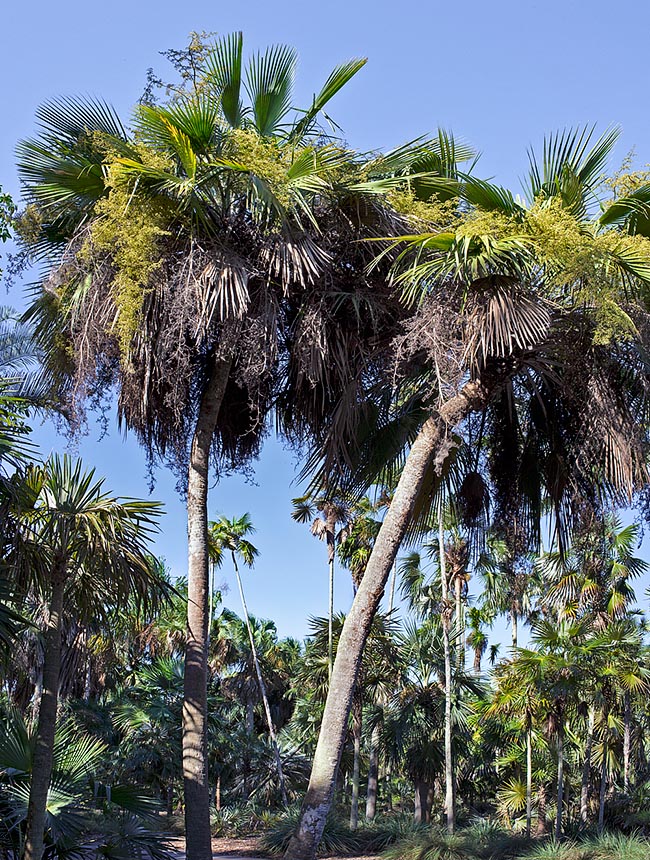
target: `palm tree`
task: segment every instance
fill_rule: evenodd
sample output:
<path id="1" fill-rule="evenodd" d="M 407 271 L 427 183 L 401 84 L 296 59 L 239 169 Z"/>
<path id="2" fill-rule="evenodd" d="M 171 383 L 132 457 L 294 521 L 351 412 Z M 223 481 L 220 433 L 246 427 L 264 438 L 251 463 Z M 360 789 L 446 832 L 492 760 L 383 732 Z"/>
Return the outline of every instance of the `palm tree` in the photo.
<path id="1" fill-rule="evenodd" d="M 217 521 L 209 524 L 210 551 L 215 564 L 220 564 L 225 552 L 230 553 L 237 582 L 250 643 L 250 647 L 271 741 L 274 751 L 281 795 L 285 808 L 288 803 L 281 758 L 274 727 L 266 687 L 261 669 L 253 632 L 244 594 L 243 586 L 237 561 L 238 556 L 249 568 L 253 566 L 258 551 L 246 537 L 255 531 L 247 512 L 240 517 L 229 519 L 222 517 Z"/>
<path id="2" fill-rule="evenodd" d="M 474 672 L 477 676 L 481 674 L 481 662 L 488 648 L 489 642 L 483 628 L 486 621 L 486 614 L 480 607 L 472 606 L 468 610 L 469 626 L 469 633 L 467 637 L 467 644 L 474 653 L 473 668 Z"/>
<path id="3" fill-rule="evenodd" d="M 103 491 L 103 479 L 96 480 L 94 470 L 84 471 L 81 462 L 53 456 L 42 466 L 32 466 L 22 487 L 21 507 L 17 513 L 19 526 L 8 560 L 16 580 L 25 589 L 48 595 L 48 616 L 44 649 L 43 686 L 36 733 L 33 769 L 30 787 L 24 854 L 25 860 L 40 860 L 42 855 L 47 800 L 51 776 L 61 664 L 61 633 L 64 608 L 69 599 L 83 624 L 95 616 L 107 615 L 134 597 L 144 604 L 160 598 L 159 583 L 151 573 L 148 543 L 157 526 L 159 503 L 116 498 Z"/>
<path id="4" fill-rule="evenodd" d="M 207 497 L 210 456 L 236 469 L 258 452 L 281 375 L 284 383 L 276 404 L 283 428 L 292 439 L 304 440 L 330 414 L 345 425 L 344 404 L 355 400 L 364 383 L 368 355 L 391 337 L 401 308 L 387 279 L 388 264 L 368 275 L 372 248 L 357 239 L 401 234 L 407 222 L 384 198 L 408 185 L 424 198 L 432 193 L 425 180 L 442 162 L 437 141 L 420 140 L 382 156 L 357 157 L 324 133 L 317 120 L 324 107 L 366 62 L 355 59 L 336 68 L 305 111 L 291 106 L 296 53 L 283 45 L 273 47 L 244 63 L 241 33 L 222 38 L 202 54 L 201 66 L 166 106 L 141 105 L 135 110 L 135 135 L 128 135 L 112 109 L 102 102 L 60 98 L 38 109 L 42 135 L 19 146 L 19 168 L 28 203 L 20 231 L 32 256 L 53 263 L 27 316 L 36 321 L 39 339 L 73 421 L 78 418 L 85 394 L 103 394 L 115 384 L 120 422 L 136 433 L 152 461 L 172 462 L 187 486 L 189 591 L 184 746 L 188 855 L 191 860 L 209 859 L 209 787 L 205 748 L 208 617 Z M 436 171 L 437 187 L 449 186 L 445 175 Z"/>
<path id="5" fill-rule="evenodd" d="M 326 542 L 328 558 L 329 601 L 328 617 L 329 621 L 328 658 L 328 664 L 330 676 L 333 663 L 333 634 L 334 598 L 334 568 L 336 553 L 336 546 L 340 541 L 344 531 L 337 526 L 347 524 L 350 515 L 348 506 L 343 502 L 327 496 L 312 497 L 307 494 L 292 500 L 294 508 L 291 516 L 296 522 L 303 523 L 311 521 L 311 533 L 319 539 Z M 314 516 L 318 512 L 323 516 Z"/>
<path id="6" fill-rule="evenodd" d="M 642 449 L 647 430 L 647 386 L 644 381 L 642 339 L 622 305 L 636 301 L 650 279 L 650 259 L 644 239 L 631 234 L 641 229 L 634 215 L 650 193 L 646 189 L 615 203 L 591 220 L 588 213 L 617 134 L 610 131 L 592 145 L 589 133 L 564 133 L 547 140 L 541 165 L 532 158 L 528 207 L 517 202 L 511 192 L 478 180 L 467 180 L 458 188 L 470 211 L 458 220 L 434 216 L 437 228 L 404 240 L 399 279 L 408 298 L 418 305 L 410 330 L 399 343 L 399 357 L 424 385 L 418 423 L 390 507 L 384 519 L 342 635 L 300 824 L 287 856 L 312 858 L 327 815 L 363 644 L 420 491 L 431 471 L 440 472 L 470 414 L 481 411 L 503 394 L 522 406 L 512 414 L 524 415 L 532 430 L 525 435 L 529 459 L 538 449 L 536 479 L 523 498 L 532 523 L 541 513 L 540 501 L 547 497 L 559 528 L 566 534 L 570 497 L 581 488 L 589 499 L 599 492 L 620 497 L 646 481 Z M 578 250 L 583 249 L 585 266 L 576 267 Z M 631 386 L 622 389 L 618 381 L 626 376 Z M 577 388 L 571 380 L 588 379 Z M 408 382 L 413 400 L 414 376 Z"/>

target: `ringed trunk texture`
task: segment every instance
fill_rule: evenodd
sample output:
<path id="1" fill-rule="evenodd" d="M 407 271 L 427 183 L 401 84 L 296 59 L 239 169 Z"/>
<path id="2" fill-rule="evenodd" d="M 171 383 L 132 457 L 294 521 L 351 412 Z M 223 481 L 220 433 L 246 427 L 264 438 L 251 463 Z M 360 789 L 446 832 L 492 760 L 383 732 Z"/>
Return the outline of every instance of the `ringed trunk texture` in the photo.
<path id="1" fill-rule="evenodd" d="M 375 816 L 378 791 L 379 763 L 379 739 L 380 733 L 379 726 L 375 726 L 372 731 L 370 744 L 368 778 L 365 815 L 367 820 L 373 820 Z"/>
<path id="2" fill-rule="evenodd" d="M 580 803 L 580 814 L 582 826 L 587 825 L 589 813 L 589 784 L 591 768 L 591 757 L 593 744 L 595 717 L 595 711 L 593 707 L 589 709 L 585 756 L 582 771 Z"/>
<path id="3" fill-rule="evenodd" d="M 184 681 L 183 724 L 183 765 L 185 812 L 185 827 L 187 860 L 211 860 L 210 799 L 207 754 L 207 687 L 208 669 L 207 662 L 209 614 L 208 512 L 209 456 L 219 413 L 230 371 L 231 360 L 221 360 L 214 365 L 202 397 L 191 447 L 188 475 L 187 509 L 188 525 L 188 610 Z"/>
<path id="4" fill-rule="evenodd" d="M 62 563 L 53 571 L 51 600 L 48 623 L 45 635 L 43 675 L 43 685 L 38 718 L 26 823 L 26 832 L 23 856 L 24 860 L 41 860 L 44 846 L 44 836 L 48 795 L 52 772 L 58 698 L 61 655 L 61 621 L 65 583 L 65 568 Z"/>
<path id="5" fill-rule="evenodd" d="M 485 401 L 485 391 L 477 382 L 470 382 L 425 422 L 411 448 L 391 503 L 378 534 L 365 572 L 341 632 L 307 792 L 303 804 L 298 828 L 290 842 L 285 856 L 294 860 L 312 860 L 315 855 L 331 805 L 338 767 L 345 740 L 351 704 L 364 646 L 396 556 L 409 523 L 417 496 L 432 462 L 440 466 L 453 443 L 450 431 L 477 406 Z"/>

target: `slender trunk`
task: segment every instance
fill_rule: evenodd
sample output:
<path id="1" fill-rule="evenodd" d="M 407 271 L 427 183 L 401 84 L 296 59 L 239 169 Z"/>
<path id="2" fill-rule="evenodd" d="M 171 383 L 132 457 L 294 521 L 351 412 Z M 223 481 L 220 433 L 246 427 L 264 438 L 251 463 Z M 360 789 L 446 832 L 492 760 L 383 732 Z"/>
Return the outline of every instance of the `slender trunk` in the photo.
<path id="1" fill-rule="evenodd" d="M 247 627 L 255 668 L 263 703 L 266 719 L 275 759 L 282 800 L 285 807 L 288 805 L 288 801 L 280 754 L 275 731 L 273 724 L 267 692 L 260 666 L 244 594 L 243 587 L 234 552 L 232 557 L 244 615 L 245 622 Z"/>
<path id="2" fill-rule="evenodd" d="M 458 648 L 457 663 L 459 668 L 464 670 L 465 666 L 465 647 L 464 624 L 464 616 L 462 598 L 462 582 L 458 575 L 455 582 L 455 607 L 456 623 L 458 635 Z"/>
<path id="3" fill-rule="evenodd" d="M 474 674 L 478 676 L 481 672 L 482 652 L 480 648 L 476 648 L 474 651 L 474 657 L 473 668 Z"/>
<path id="4" fill-rule="evenodd" d="M 415 502 L 431 464 L 435 461 L 440 468 L 453 443 L 451 430 L 474 409 L 485 402 L 485 392 L 478 383 L 469 382 L 459 394 L 450 400 L 424 423 L 410 450 L 391 503 L 384 518 L 359 588 L 342 629 L 314 758 L 309 786 L 303 802 L 298 828 L 287 848 L 286 857 L 292 860 L 312 860 L 320 841 L 332 800 L 337 771 L 344 744 L 352 698 L 364 646 L 401 542 L 410 521 Z"/>
<path id="5" fill-rule="evenodd" d="M 362 703 L 359 695 L 356 695 L 352 709 L 353 729 L 353 737 L 354 749 L 350 817 L 350 829 L 354 831 L 358 826 L 358 818 L 360 771 L 361 736 L 362 732 Z"/>
<path id="6" fill-rule="evenodd" d="M 246 802 L 250 795 L 250 781 L 252 768 L 251 765 L 251 751 L 253 748 L 254 724 L 254 702 L 249 693 L 246 701 L 245 720 L 247 739 L 247 744 L 242 757 L 243 771 L 243 798 Z"/>
<path id="7" fill-rule="evenodd" d="M 61 621 L 65 584 L 65 562 L 60 560 L 55 566 L 52 575 L 52 591 L 47 628 L 45 633 L 43 675 L 43 687 L 39 711 L 32 765 L 32 772 L 26 822 L 26 831 L 23 856 L 24 860 L 41 860 L 44 846 L 44 835 L 46 820 L 47 801 L 52 771 L 58 697 L 61 656 Z"/>
<path id="8" fill-rule="evenodd" d="M 426 824 L 430 823 L 431 817 L 431 810 L 433 798 L 432 786 L 427 782 L 423 780 L 416 780 L 414 784 L 415 788 L 414 795 L 415 806 L 414 813 L 414 822 L 419 823 Z"/>
<path id="9" fill-rule="evenodd" d="M 455 826 L 453 761 L 452 748 L 451 703 L 451 660 L 449 634 L 450 617 L 444 536 L 443 514 L 441 501 L 438 514 L 438 543 L 442 596 L 441 622 L 442 626 L 444 659 L 445 683 L 444 751 L 445 773 L 445 814 L 448 833 L 453 834 Z"/>
<path id="10" fill-rule="evenodd" d="M 231 366 L 231 360 L 224 360 L 217 363 L 207 381 L 201 401 L 191 448 L 188 472 L 187 509 L 188 525 L 188 602 L 187 633 L 184 678 L 183 727 L 183 766 L 185 809 L 185 825 L 187 860 L 211 860 L 210 799 L 207 754 L 207 684 L 208 672 L 207 657 L 209 609 L 208 603 L 209 581 L 208 558 L 208 521 L 207 510 L 210 449 Z"/>
<path id="11" fill-rule="evenodd" d="M 582 826 L 586 826 L 588 822 L 589 807 L 588 803 L 589 799 L 589 786 L 591 767 L 591 758 L 594 734 L 595 716 L 595 709 L 591 706 L 589 710 L 585 754 L 582 771 L 580 803 L 580 814 Z"/>
<path id="12" fill-rule="evenodd" d="M 397 572 L 397 560 L 395 560 L 393 564 L 391 577 L 390 582 L 389 598 L 388 613 L 389 615 L 393 612 L 395 595 Z"/>
<path id="13" fill-rule="evenodd" d="M 557 764 L 558 776 L 557 781 L 557 808 L 555 832 L 555 837 L 557 841 L 561 838 L 562 830 L 563 796 L 564 768 L 563 743 L 563 727 L 561 724 L 558 729 L 557 740 Z"/>
<path id="14" fill-rule="evenodd" d="M 526 836 L 529 838 L 531 834 L 532 814 L 532 728 L 529 726 L 526 733 Z"/>
<path id="15" fill-rule="evenodd" d="M 220 813 L 222 804 L 221 801 L 221 774 L 218 774 L 217 778 L 215 796 L 215 807 L 218 813 L 219 811 Z"/>
<path id="16" fill-rule="evenodd" d="M 376 806 L 378 790 L 379 758 L 379 743 L 380 731 L 379 726 L 375 726 L 372 731 L 370 745 L 368 779 L 365 816 L 367 820 L 373 820 L 376 813 Z"/>
<path id="17" fill-rule="evenodd" d="M 623 762 L 624 792 L 629 795 L 630 785 L 630 769 L 631 747 L 631 724 L 632 720 L 630 691 L 626 691 L 624 695 L 624 726 L 623 749 Z"/>
<path id="18" fill-rule="evenodd" d="M 512 643 L 512 648 L 515 649 L 518 647 L 518 614 L 516 609 L 513 606 L 511 609 L 511 621 Z"/>
<path id="19" fill-rule="evenodd" d="M 536 835 L 539 837 L 546 835 L 547 830 L 546 807 L 547 800 L 546 795 L 546 787 L 542 781 L 538 793 L 538 818 Z"/>
<path id="20" fill-rule="evenodd" d="M 333 505 L 328 505 L 326 516 L 326 536 L 328 555 L 328 567 L 329 589 L 328 612 L 328 680 L 331 680 L 333 665 L 333 632 L 334 598 L 335 558 L 336 538 L 336 511 Z"/>
<path id="21" fill-rule="evenodd" d="M 601 775 L 599 799 L 598 830 L 602 832 L 604 825 L 604 817 L 607 781 L 607 748 L 605 744 L 603 752 L 603 757 L 601 769 Z"/>
<path id="22" fill-rule="evenodd" d="M 420 788 L 420 781 L 416 780 L 414 783 L 414 817 L 413 819 L 415 824 L 419 824 L 423 823 L 423 817 L 422 794 Z"/>

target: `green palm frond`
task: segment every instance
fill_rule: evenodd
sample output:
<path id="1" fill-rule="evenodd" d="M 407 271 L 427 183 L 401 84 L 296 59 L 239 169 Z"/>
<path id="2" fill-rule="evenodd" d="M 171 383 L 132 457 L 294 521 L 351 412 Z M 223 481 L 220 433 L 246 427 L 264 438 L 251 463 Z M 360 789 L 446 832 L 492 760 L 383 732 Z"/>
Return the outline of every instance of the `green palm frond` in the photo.
<path id="1" fill-rule="evenodd" d="M 297 54 L 293 48 L 283 45 L 277 45 L 269 48 L 264 52 L 252 56 L 248 64 L 245 77 L 245 87 L 251 102 L 254 126 L 261 136 L 270 136 L 277 133 L 290 110 L 295 70 L 297 62 Z"/>
<path id="2" fill-rule="evenodd" d="M 240 127 L 245 116 L 245 112 L 241 99 L 243 35 L 240 31 L 226 35 L 217 41 L 213 49 L 208 54 L 204 62 L 206 82 L 214 88 L 221 104 L 221 109 L 225 118 L 232 128 Z"/>

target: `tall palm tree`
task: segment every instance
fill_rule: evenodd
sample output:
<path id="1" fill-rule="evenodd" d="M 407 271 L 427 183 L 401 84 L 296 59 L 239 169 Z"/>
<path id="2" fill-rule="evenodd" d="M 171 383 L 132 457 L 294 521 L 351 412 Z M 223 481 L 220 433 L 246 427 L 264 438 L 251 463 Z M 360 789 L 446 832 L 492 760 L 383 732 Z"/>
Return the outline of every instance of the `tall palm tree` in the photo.
<path id="1" fill-rule="evenodd" d="M 245 597 L 237 560 L 238 556 L 249 568 L 253 566 L 258 551 L 246 536 L 256 531 L 247 512 L 240 517 L 229 519 L 222 517 L 217 521 L 209 524 L 210 551 L 215 564 L 220 564 L 224 553 L 228 552 L 231 557 L 238 587 L 252 655 L 270 737 L 274 752 L 279 783 L 283 803 L 286 807 L 288 802 L 280 752 L 271 713 L 268 695 L 261 668 Z"/>
<path id="2" fill-rule="evenodd" d="M 647 187 L 590 217 L 603 169 L 617 136 L 609 131 L 593 144 L 590 133 L 565 133 L 548 139 L 541 162 L 531 158 L 529 205 L 518 203 L 509 191 L 472 178 L 458 186 L 468 208 L 467 214 L 434 218 L 434 230 L 405 238 L 400 258 L 405 297 L 418 306 L 409 332 L 398 343 L 398 357 L 406 366 L 411 397 L 417 380 L 423 385 L 418 423 L 410 426 L 410 446 L 395 490 L 341 638 L 301 821 L 286 855 L 303 860 L 313 857 L 328 811 L 363 644 L 420 491 L 431 471 L 439 473 L 471 414 L 481 412 L 503 395 L 522 406 L 511 413 L 525 416 L 530 432 L 522 433 L 529 462 L 537 462 L 536 479 L 522 498 L 531 524 L 540 519 L 542 499 L 547 498 L 560 531 L 566 534 L 571 498 L 580 488 L 589 499 L 601 492 L 621 497 L 647 480 L 643 454 L 649 404 L 642 345 L 643 335 L 624 308 L 631 302 L 642 312 L 644 291 L 650 280 L 650 253 L 635 212 L 647 204 Z M 631 385 L 622 388 L 618 381 L 625 377 Z"/>
<path id="3" fill-rule="evenodd" d="M 293 506 L 292 517 L 298 523 L 311 522 L 310 528 L 313 535 L 326 543 L 328 558 L 328 578 L 329 586 L 328 617 L 329 621 L 328 634 L 328 664 L 330 676 L 333 663 L 334 574 L 335 570 L 336 547 L 342 537 L 343 531 L 339 526 L 345 526 L 350 516 L 349 508 L 343 501 L 328 497 L 327 495 L 312 497 L 308 494 L 292 499 Z M 316 512 L 322 515 L 316 516 Z"/>
<path id="4" fill-rule="evenodd" d="M 391 337 L 401 308 L 387 279 L 388 266 L 367 273 L 373 250 L 359 238 L 399 235 L 407 225 L 403 215 L 386 202 L 386 195 L 407 186 L 425 198 L 432 192 L 425 179 L 434 172 L 437 187 L 448 186 L 439 142 L 420 140 L 382 156 L 357 157 L 321 129 L 317 119 L 330 100 L 365 64 L 360 59 L 337 66 L 306 110 L 294 109 L 291 95 L 297 55 L 287 46 L 275 46 L 244 63 L 242 34 L 231 34 L 201 54 L 200 68 L 165 106 L 139 105 L 134 115 L 134 134 L 128 134 L 111 108 L 102 102 L 59 98 L 39 108 L 40 137 L 19 145 L 19 167 L 28 205 L 20 232 L 31 254 L 53 264 L 29 312 L 72 419 L 78 418 L 84 396 L 117 387 L 119 420 L 138 435 L 152 461 L 173 462 L 187 487 L 189 587 L 184 726 L 187 843 L 189 860 L 210 860 L 209 789 L 205 747 L 208 614 L 207 498 L 210 457 L 237 468 L 259 449 L 280 376 L 285 375 L 277 413 L 292 439 L 303 439 L 330 413 L 345 425 L 345 403 L 354 401 L 364 382 L 367 354 Z"/>
<path id="5" fill-rule="evenodd" d="M 21 508 L 18 513 L 19 527 L 8 559 L 16 579 L 23 587 L 47 595 L 48 617 L 44 649 L 43 686 L 35 740 L 34 760 L 30 787 L 24 855 L 27 860 L 41 860 L 47 800 L 51 777 L 61 663 L 61 628 L 67 600 L 74 594 L 74 604 L 83 623 L 93 617 L 107 615 L 133 597 L 144 603 L 157 600 L 160 596 L 159 583 L 152 574 L 148 544 L 156 528 L 160 510 L 159 503 L 116 498 L 103 491 L 103 479 L 96 479 L 94 470 L 84 471 L 80 461 L 74 462 L 68 457 L 53 456 L 44 465 L 31 468 L 22 488 Z"/>

